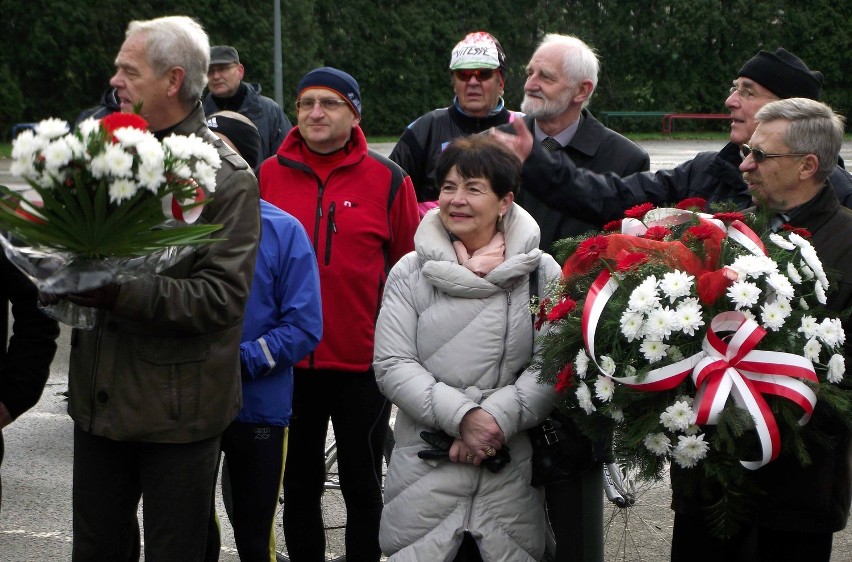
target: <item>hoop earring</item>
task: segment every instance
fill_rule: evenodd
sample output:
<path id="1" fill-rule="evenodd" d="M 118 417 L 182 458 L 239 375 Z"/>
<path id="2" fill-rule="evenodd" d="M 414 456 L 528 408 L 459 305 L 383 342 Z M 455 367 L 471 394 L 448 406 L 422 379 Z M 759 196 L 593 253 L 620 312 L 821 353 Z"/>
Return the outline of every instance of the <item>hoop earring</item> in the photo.
<path id="1" fill-rule="evenodd" d="M 501 211 L 498 215 L 497 223 L 500 223 L 502 220 L 503 215 Z"/>

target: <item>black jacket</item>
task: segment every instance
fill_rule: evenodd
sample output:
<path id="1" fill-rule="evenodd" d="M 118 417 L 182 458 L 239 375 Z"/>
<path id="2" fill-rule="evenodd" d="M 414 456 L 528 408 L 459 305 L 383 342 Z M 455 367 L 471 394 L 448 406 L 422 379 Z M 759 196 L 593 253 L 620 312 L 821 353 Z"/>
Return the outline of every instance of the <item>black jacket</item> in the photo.
<path id="1" fill-rule="evenodd" d="M 470 116 L 462 112 L 454 101 L 453 106 L 434 110 L 421 116 L 406 128 L 389 157 L 393 161 L 400 165 L 410 176 L 416 192 L 418 202 L 437 200 L 439 190 L 436 184 L 435 169 L 436 160 L 447 144 L 456 138 L 482 132 L 493 127 L 511 122 L 514 113 L 504 108 L 492 115 L 480 118 Z"/>
<path id="2" fill-rule="evenodd" d="M 588 110 L 584 109 L 581 114 L 578 128 L 572 140 L 562 150 L 576 166 L 600 173 L 611 172 L 621 176 L 649 170 L 650 160 L 647 152 L 638 145 L 601 124 Z M 575 236 L 594 229 L 599 230 L 604 224 L 594 220 L 553 206 L 543 201 L 534 191 L 527 189 L 524 183 L 516 201 L 536 219 L 541 230 L 541 238 L 540 247 L 545 251 L 549 252 L 554 241 L 570 236 Z M 533 130 L 534 122 L 532 118 L 524 117 L 529 130 Z M 504 131 L 510 131 L 513 125 L 507 125 L 499 128 Z"/>
<path id="3" fill-rule="evenodd" d="M 34 285 L 8 261 L 4 253 L 0 251 L 0 315 L 0 399 L 14 419 L 38 402 L 49 375 L 49 368 L 57 347 L 55 341 L 59 334 L 58 323 L 44 315 L 37 307 L 37 291 Z M 7 314 L 10 301 L 14 321 L 12 333 L 7 342 Z"/>
<path id="4" fill-rule="evenodd" d="M 523 166 L 523 184 L 525 188 L 550 205 L 576 217 L 581 216 L 590 221 L 602 224 L 623 217 L 623 211 L 635 205 L 646 202 L 666 206 L 690 197 L 702 197 L 709 202 L 734 201 L 740 209 L 751 205 L 751 199 L 738 167 L 743 161 L 737 144 L 729 143 L 718 152 L 704 152 L 672 169 L 634 174 L 623 178 L 613 173 L 599 174 L 577 167 L 565 153 L 549 153 L 538 143 L 534 143 L 533 150 Z M 852 176 L 838 165 L 829 180 L 841 204 L 852 208 Z"/>

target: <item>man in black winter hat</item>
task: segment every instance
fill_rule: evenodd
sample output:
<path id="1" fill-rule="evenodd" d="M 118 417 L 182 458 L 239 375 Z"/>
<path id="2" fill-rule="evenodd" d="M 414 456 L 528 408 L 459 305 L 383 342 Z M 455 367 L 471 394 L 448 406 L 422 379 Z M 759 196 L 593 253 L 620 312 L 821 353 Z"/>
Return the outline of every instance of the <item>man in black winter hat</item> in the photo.
<path id="1" fill-rule="evenodd" d="M 711 202 L 730 201 L 743 208 L 751 205 L 751 198 L 738 167 L 742 163 L 741 146 L 749 140 L 755 129 L 755 113 L 768 103 L 783 98 L 797 97 L 819 99 L 824 75 L 811 69 L 799 58 L 781 47 L 771 52 L 762 50 L 744 64 L 738 72 L 725 103 L 731 114 L 730 142 L 718 152 L 704 152 L 670 170 L 637 173 L 621 178 L 612 174 L 602 175 L 579 168 L 565 155 L 547 152 L 539 143 L 535 143 L 528 129 L 515 125 L 515 135 L 501 131 L 493 132 L 524 161 L 522 187 L 549 205 L 589 222 L 603 223 L 623 217 L 623 211 L 635 205 L 649 201 L 659 205 L 673 204 L 686 198 L 699 197 Z M 842 205 L 852 208 L 852 177 L 840 163 L 828 179 Z"/>

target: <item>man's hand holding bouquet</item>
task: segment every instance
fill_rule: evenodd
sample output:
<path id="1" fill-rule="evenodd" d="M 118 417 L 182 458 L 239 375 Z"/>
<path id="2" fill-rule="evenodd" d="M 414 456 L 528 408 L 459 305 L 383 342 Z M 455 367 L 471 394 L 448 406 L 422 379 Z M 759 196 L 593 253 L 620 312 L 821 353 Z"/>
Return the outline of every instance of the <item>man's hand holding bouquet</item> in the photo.
<path id="1" fill-rule="evenodd" d="M 199 137 L 171 135 L 161 141 L 148 131 L 146 121 L 137 114 L 115 113 L 99 121 L 86 119 L 72 132 L 66 122 L 50 118 L 39 123 L 33 131 L 24 131 L 13 141 L 11 173 L 23 178 L 32 189 L 22 193 L 0 185 L 0 228 L 4 231 L 0 241 L 9 259 L 45 293 L 57 295 L 68 294 L 73 303 L 101 306 L 116 294 L 116 283 L 144 273 L 159 272 L 175 262 L 187 246 L 211 242 L 209 235 L 219 229 L 219 225 L 195 224 L 215 188 L 215 173 L 221 164 L 216 148 Z M 79 311 L 52 311 L 59 319 L 81 327 L 90 323 L 92 318 L 79 317 Z"/>
<path id="2" fill-rule="evenodd" d="M 715 534 L 728 537 L 749 515 L 746 499 L 755 491 L 748 474 L 773 461 L 782 453 L 795 455 L 802 464 L 810 462 L 801 435 L 817 403 L 833 410 L 840 423 L 849 423 L 851 401 L 838 386 L 845 373 L 843 350 L 845 335 L 839 319 L 824 307 L 832 283 L 803 230 L 792 229 L 771 233 L 766 217 L 727 211 L 713 215 L 696 212 L 706 203 L 692 198 L 671 209 L 655 209 L 650 203 L 627 210 L 625 219 L 608 224 L 601 235 L 562 241 L 557 249 L 567 255 L 560 287 L 561 301 L 535 304 L 540 322 L 549 321 L 552 327 L 542 338 L 541 376 L 559 391 L 558 407 L 570 415 L 584 433 L 597 440 L 612 437 L 615 457 L 621 463 L 638 469 L 644 478 L 660 478 L 668 462 L 677 468 L 678 476 L 693 487 L 712 482 L 722 495 L 712 515 Z"/>

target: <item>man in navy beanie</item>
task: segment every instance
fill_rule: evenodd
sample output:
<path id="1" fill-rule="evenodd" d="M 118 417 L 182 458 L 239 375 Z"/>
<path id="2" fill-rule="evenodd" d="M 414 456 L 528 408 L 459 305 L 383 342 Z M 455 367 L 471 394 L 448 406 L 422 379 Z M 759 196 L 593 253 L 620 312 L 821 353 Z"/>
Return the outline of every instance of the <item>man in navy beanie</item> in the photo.
<path id="1" fill-rule="evenodd" d="M 649 201 L 658 205 L 673 204 L 686 198 L 699 197 L 709 202 L 730 201 L 743 209 L 751 204 L 751 197 L 738 169 L 743 160 L 741 148 L 751 137 L 756 127 L 755 114 L 767 103 L 780 99 L 799 97 L 819 100 L 824 80 L 822 73 L 812 70 L 798 57 L 782 48 L 771 51 L 761 50 L 741 67 L 732 83 L 725 105 L 731 112 L 730 142 L 718 152 L 704 152 L 670 170 L 636 173 L 622 178 L 611 174 L 601 175 L 578 167 L 565 155 L 548 153 L 523 127 L 515 126 L 514 134 L 496 130 L 496 136 L 516 152 L 523 162 L 523 187 L 545 203 L 583 220 L 601 223 L 622 218 L 624 209 Z M 852 178 L 840 162 L 828 179 L 842 205 L 852 208 Z"/>
<path id="2" fill-rule="evenodd" d="M 297 85 L 297 125 L 288 134 L 274 158 L 267 159 L 260 168 L 261 197 L 298 218 L 309 234 L 319 267 L 323 318 L 323 337 L 315 351 L 299 362 L 294 370 L 294 392 L 284 484 L 285 505 L 284 530 L 291 562 L 325 560 L 326 548 L 321 515 L 321 500 L 324 478 L 324 449 L 329 420 L 333 423 L 338 450 L 338 468 L 347 511 L 346 560 L 378 562 L 381 554 L 377 535 L 382 508 L 381 481 L 381 456 L 391 406 L 379 391 L 372 368 L 374 329 L 386 276 L 395 262 L 414 248 L 413 235 L 419 222 L 414 190 L 409 176 L 396 164 L 369 149 L 360 125 L 363 110 L 359 84 L 349 73 L 325 66 L 307 73 Z"/>

